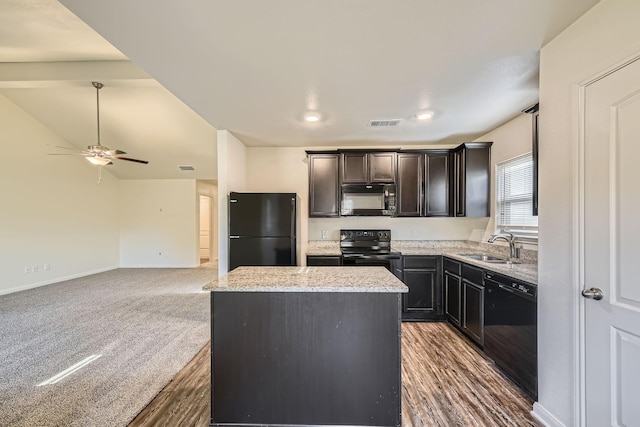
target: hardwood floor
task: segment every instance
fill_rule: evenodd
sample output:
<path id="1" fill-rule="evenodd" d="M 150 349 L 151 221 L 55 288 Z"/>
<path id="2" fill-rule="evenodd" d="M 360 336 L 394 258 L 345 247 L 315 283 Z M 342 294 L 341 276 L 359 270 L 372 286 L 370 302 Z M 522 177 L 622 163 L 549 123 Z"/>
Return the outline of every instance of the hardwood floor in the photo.
<path id="1" fill-rule="evenodd" d="M 155 398 L 129 425 L 130 427 L 163 426 L 171 427 L 208 426 L 210 419 L 210 342 L 208 342 L 196 355 Z"/>
<path id="2" fill-rule="evenodd" d="M 402 332 L 402 407 L 403 427 L 502 426 L 541 426 L 529 414 L 534 402 L 512 383 L 472 344 L 452 327 L 445 323 L 403 323 Z M 210 415 L 210 344 L 207 344 L 193 359 L 130 424 L 130 426 L 208 426 Z"/>

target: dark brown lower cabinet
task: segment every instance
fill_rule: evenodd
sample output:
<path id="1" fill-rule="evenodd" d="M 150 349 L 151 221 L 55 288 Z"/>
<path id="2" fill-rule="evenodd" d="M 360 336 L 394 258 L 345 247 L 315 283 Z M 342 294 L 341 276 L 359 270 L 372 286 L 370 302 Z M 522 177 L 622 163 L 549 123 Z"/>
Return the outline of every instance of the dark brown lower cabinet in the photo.
<path id="1" fill-rule="evenodd" d="M 402 279 L 409 289 L 409 293 L 403 294 L 402 317 L 403 321 L 431 321 L 444 320 L 444 316 L 442 306 L 442 275 L 441 256 L 428 256 L 408 255 L 403 257 Z"/>
<path id="2" fill-rule="evenodd" d="M 461 327 L 464 333 L 481 347 L 483 346 L 484 328 L 484 299 L 483 270 L 462 262 L 462 287 L 461 304 L 462 308 Z"/>
<path id="3" fill-rule="evenodd" d="M 465 333 L 474 341 L 481 346 L 483 345 L 484 327 L 483 315 L 484 303 L 484 287 L 468 281 L 463 280 L 463 306 L 462 327 Z"/>
<path id="4" fill-rule="evenodd" d="M 445 257 L 443 261 L 444 269 L 445 308 L 447 319 L 478 345 L 482 348 L 484 339 L 484 299 L 483 270 L 465 263 L 459 262 Z"/>
<path id="5" fill-rule="evenodd" d="M 445 311 L 446 316 L 449 322 L 459 327 L 461 323 L 461 287 L 462 281 L 460 276 L 461 274 L 461 263 L 445 257 L 443 260 L 444 278 L 444 289 Z"/>
<path id="6" fill-rule="evenodd" d="M 311 426 L 401 426 L 401 405 L 400 294 L 357 292 L 214 292 L 211 298 L 211 427 L 304 425 Z"/>
<path id="7" fill-rule="evenodd" d="M 307 255 L 307 266 L 342 266 L 341 256 L 337 255 Z"/>

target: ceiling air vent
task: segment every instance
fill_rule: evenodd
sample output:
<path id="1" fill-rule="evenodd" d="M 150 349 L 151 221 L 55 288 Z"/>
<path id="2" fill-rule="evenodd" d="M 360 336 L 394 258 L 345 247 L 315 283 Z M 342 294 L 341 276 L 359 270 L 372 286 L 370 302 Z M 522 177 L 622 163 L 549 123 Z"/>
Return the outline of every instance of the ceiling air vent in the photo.
<path id="1" fill-rule="evenodd" d="M 181 171 L 195 171 L 195 168 L 193 166 L 189 165 L 180 165 L 178 166 Z"/>
<path id="2" fill-rule="evenodd" d="M 397 126 L 401 123 L 402 119 L 390 119 L 386 120 L 370 120 L 368 126 L 371 127 L 390 127 Z"/>

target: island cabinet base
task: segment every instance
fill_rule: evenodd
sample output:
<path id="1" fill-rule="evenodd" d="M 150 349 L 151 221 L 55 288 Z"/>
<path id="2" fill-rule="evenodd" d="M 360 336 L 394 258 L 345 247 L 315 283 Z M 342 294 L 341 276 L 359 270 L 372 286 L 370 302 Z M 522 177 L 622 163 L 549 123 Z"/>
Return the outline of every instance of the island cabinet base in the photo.
<path id="1" fill-rule="evenodd" d="M 212 416 L 210 426 L 320 425 L 401 426 L 401 302 L 399 293 L 315 292 L 215 292 L 211 293 L 212 339 Z"/>

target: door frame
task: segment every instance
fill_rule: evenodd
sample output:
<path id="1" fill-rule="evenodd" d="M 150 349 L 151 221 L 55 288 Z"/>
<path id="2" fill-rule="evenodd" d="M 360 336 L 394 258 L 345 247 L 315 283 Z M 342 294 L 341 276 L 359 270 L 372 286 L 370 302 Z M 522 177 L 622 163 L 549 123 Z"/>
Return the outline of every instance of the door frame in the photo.
<path id="1" fill-rule="evenodd" d="M 585 288 L 585 169 L 586 121 L 586 91 L 589 86 L 609 75 L 640 59 L 640 51 L 636 51 L 579 83 L 574 85 L 574 91 L 577 107 L 576 116 L 578 127 L 578 134 L 574 141 L 574 160 L 573 165 L 576 172 L 574 180 L 574 208 L 573 229 L 574 233 L 573 252 L 573 280 L 576 302 L 574 309 L 574 314 L 577 321 L 578 334 L 575 334 L 574 345 L 576 357 L 575 370 L 574 395 L 579 396 L 577 404 L 574 410 L 576 419 L 580 427 L 586 427 L 587 423 L 586 414 L 586 334 L 586 300 L 581 295 L 581 290 Z"/>

